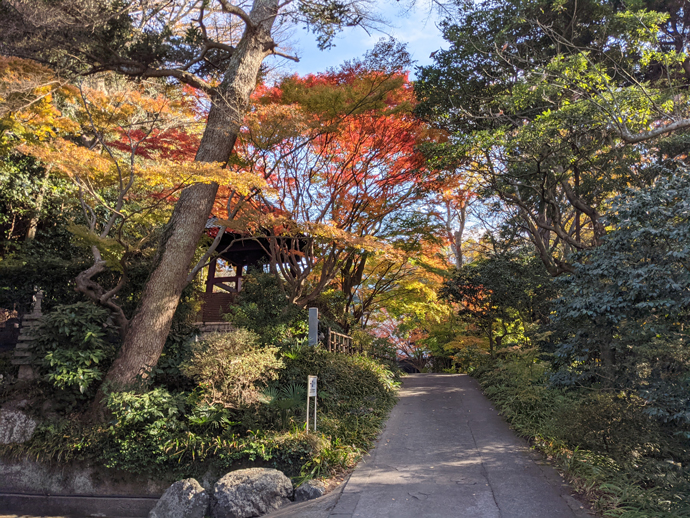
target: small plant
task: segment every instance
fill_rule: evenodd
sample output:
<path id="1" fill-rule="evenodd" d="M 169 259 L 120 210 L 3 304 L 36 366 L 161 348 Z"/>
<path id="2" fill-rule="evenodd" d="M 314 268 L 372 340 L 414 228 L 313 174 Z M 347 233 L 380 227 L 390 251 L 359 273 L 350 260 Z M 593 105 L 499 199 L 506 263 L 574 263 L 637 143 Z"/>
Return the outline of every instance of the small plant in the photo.
<path id="1" fill-rule="evenodd" d="M 195 379 L 198 383 L 202 402 L 210 406 L 222 406 L 226 408 L 237 408 L 257 402 L 261 394 L 261 386 L 278 377 L 278 371 L 285 365 L 277 357 L 278 349 L 274 347 L 259 347 L 259 338 L 256 334 L 244 329 L 238 329 L 228 333 L 211 335 L 206 339 L 192 345 L 192 355 L 189 361 L 184 364 L 181 369 L 184 374 Z"/>
<path id="2" fill-rule="evenodd" d="M 282 430 L 289 429 L 289 412 L 296 413 L 296 410 L 306 405 L 306 397 L 307 393 L 305 385 L 292 382 L 292 383 L 282 387 L 268 386 L 262 393 L 262 401 L 280 410 Z"/>
<path id="3" fill-rule="evenodd" d="M 360 451 L 355 447 L 348 445 L 344 445 L 340 439 L 328 439 L 322 436 L 322 440 L 323 444 L 316 455 L 309 461 L 303 465 L 298 482 L 298 484 L 310 479 L 328 477 L 353 465 L 360 456 Z"/>
<path id="4" fill-rule="evenodd" d="M 290 343 L 283 346 L 282 353 L 285 358 L 292 360 L 298 360 L 304 351 L 307 346 L 307 342 L 308 338 L 301 339 L 294 339 Z"/>
<path id="5" fill-rule="evenodd" d="M 187 417 L 189 424 L 200 428 L 212 431 L 221 431 L 232 427 L 241 423 L 231 420 L 231 415 L 228 409 L 221 407 L 216 407 L 204 404 L 201 404 L 194 407 L 191 413 Z"/>

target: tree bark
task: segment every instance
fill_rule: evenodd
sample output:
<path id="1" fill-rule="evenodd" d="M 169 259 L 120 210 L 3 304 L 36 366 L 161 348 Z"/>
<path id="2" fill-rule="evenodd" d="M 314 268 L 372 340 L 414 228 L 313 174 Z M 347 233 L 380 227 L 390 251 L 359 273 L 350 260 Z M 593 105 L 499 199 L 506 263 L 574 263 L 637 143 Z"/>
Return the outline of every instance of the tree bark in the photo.
<path id="1" fill-rule="evenodd" d="M 26 241 L 30 241 L 34 240 L 36 234 L 41 212 L 42 210 L 50 172 L 50 168 L 46 167 L 41 183 L 40 189 L 36 199 L 36 207 L 30 219 L 29 226 L 25 238 Z"/>
<path id="2" fill-rule="evenodd" d="M 196 248 L 215 200 L 218 183 L 192 185 L 184 189 L 168 223 L 159 250 L 159 259 L 147 283 L 138 307 L 128 326 L 126 335 L 118 356 L 105 378 L 103 387 L 108 390 L 123 390 L 137 385 L 139 380 L 146 377 L 160 357 L 182 292 L 187 283 L 187 277 Z M 228 163 L 253 91 L 263 59 L 272 52 L 275 46 L 271 33 L 278 10 L 278 0 L 255 0 L 250 16 L 252 23 L 248 23 L 244 33 L 232 56 L 222 82 L 213 97 L 206 128 L 195 161 Z M 95 404 L 94 410 L 98 411 L 102 403 L 102 394 Z"/>
<path id="3" fill-rule="evenodd" d="M 456 262 L 456 269 L 459 270 L 463 267 L 463 256 L 462 243 L 467 214 L 467 209 L 466 202 L 462 201 L 458 220 L 459 227 L 453 234 L 454 246 L 454 250 Z"/>
<path id="4" fill-rule="evenodd" d="M 164 232 L 157 264 L 146 285 L 141 303 L 130 322 L 120 353 L 105 378 L 106 388 L 110 390 L 122 390 L 137 385 L 139 380 L 146 377 L 156 364 L 162 352 L 180 296 L 187 283 L 186 278 L 198 240 L 204 228 L 213 204 L 218 185 L 212 184 L 196 184 L 183 191 Z"/>

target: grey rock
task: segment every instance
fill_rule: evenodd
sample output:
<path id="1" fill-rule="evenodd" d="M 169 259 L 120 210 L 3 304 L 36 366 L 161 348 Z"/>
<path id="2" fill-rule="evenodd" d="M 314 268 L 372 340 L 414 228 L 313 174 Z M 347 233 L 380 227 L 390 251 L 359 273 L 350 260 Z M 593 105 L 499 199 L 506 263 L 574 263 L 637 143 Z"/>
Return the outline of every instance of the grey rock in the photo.
<path id="1" fill-rule="evenodd" d="M 208 494 L 196 479 L 191 478 L 176 482 L 169 487 L 161 497 L 154 508 L 149 513 L 148 518 L 204 518 L 208 507 L 210 498 Z"/>
<path id="2" fill-rule="evenodd" d="M 0 444 L 21 443 L 28 441 L 32 436 L 37 425 L 36 421 L 19 410 L 6 410 L 0 411 Z"/>
<path id="3" fill-rule="evenodd" d="M 324 495 L 326 490 L 325 485 L 322 481 L 316 480 L 308 480 L 301 484 L 295 491 L 295 502 L 301 502 L 318 498 Z"/>
<path id="4" fill-rule="evenodd" d="M 211 514 L 213 518 L 255 518 L 273 511 L 290 502 L 293 490 L 290 479 L 278 470 L 266 468 L 251 468 L 231 472 L 222 477 L 214 486 L 211 508 Z"/>

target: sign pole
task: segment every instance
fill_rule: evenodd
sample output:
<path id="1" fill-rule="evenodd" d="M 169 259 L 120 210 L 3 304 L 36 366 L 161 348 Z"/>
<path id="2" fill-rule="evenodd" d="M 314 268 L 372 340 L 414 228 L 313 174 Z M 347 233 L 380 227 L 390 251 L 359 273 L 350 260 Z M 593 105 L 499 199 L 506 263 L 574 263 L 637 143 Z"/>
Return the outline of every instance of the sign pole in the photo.
<path id="1" fill-rule="evenodd" d="M 307 395 L 307 410 L 306 429 L 307 434 L 309 430 L 309 395 Z"/>
<path id="2" fill-rule="evenodd" d="M 314 407 L 313 428 L 315 432 L 317 428 L 316 418 L 317 408 L 317 377 L 309 375 L 308 378 L 307 408 L 307 419 L 306 430 L 308 433 L 309 427 L 309 419 L 310 415 L 309 408 L 309 401 L 310 397 L 314 397 Z"/>

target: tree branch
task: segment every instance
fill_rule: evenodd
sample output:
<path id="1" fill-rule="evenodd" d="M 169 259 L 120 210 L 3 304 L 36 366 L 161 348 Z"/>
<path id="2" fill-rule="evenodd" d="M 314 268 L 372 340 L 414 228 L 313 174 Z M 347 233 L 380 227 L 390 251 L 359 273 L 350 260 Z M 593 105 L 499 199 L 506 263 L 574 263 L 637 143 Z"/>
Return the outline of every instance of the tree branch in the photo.
<path id="1" fill-rule="evenodd" d="M 658 127 L 648 132 L 633 134 L 624 126 L 616 130 L 619 135 L 626 143 L 633 144 L 643 142 L 665 134 L 680 130 L 682 130 L 690 127 L 690 119 L 682 119 L 670 124 Z"/>
<path id="2" fill-rule="evenodd" d="M 278 56 L 291 60 L 295 62 L 300 62 L 300 60 L 298 57 L 289 55 L 279 51 L 277 51 L 274 49 L 269 53 L 272 55 Z"/>
<path id="3" fill-rule="evenodd" d="M 249 14 L 239 7 L 232 4 L 227 0 L 218 0 L 224 12 L 234 15 L 238 16 L 246 24 L 248 28 L 254 30 L 255 26 Z"/>
<path id="4" fill-rule="evenodd" d="M 114 71 L 121 74 L 132 77 L 147 78 L 172 77 L 183 83 L 203 91 L 208 94 L 212 94 L 216 91 L 212 85 L 200 79 L 193 74 L 183 69 L 155 69 L 149 68 L 142 64 L 137 62 L 121 62 L 92 67 L 85 75 L 91 75 L 105 71 Z"/>

